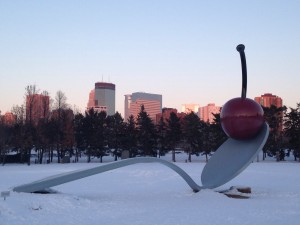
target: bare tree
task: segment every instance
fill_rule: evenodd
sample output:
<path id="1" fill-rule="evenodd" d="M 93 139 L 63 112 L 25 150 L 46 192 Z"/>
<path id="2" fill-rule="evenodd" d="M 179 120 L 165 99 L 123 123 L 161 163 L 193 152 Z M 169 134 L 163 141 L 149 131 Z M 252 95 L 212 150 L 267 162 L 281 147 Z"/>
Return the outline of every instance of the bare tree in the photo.
<path id="1" fill-rule="evenodd" d="M 81 112 L 80 108 L 76 105 L 74 103 L 73 107 L 73 111 L 74 115 L 80 114 Z"/>
<path id="2" fill-rule="evenodd" d="M 16 117 L 16 123 L 19 124 L 23 124 L 25 120 L 25 109 L 24 105 L 18 106 L 19 105 L 14 105 L 11 110 L 11 111 Z"/>
<path id="3" fill-rule="evenodd" d="M 59 163 L 61 158 L 63 155 L 63 148 L 64 128 L 64 119 L 65 119 L 64 115 L 65 113 L 64 112 L 68 109 L 68 105 L 66 101 L 67 99 L 64 93 L 60 90 L 56 93 L 54 104 L 53 118 L 55 119 L 57 126 L 56 141 L 58 160 Z"/>
<path id="4" fill-rule="evenodd" d="M 57 92 L 55 97 L 54 108 L 56 110 L 63 110 L 68 108 L 67 99 L 66 95 L 60 90 L 58 91 Z"/>

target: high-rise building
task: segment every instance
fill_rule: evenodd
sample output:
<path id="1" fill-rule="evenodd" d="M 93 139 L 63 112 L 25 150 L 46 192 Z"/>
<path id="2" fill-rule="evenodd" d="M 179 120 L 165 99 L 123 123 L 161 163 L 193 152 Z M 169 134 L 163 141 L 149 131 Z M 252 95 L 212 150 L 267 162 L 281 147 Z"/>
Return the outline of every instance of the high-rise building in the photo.
<path id="1" fill-rule="evenodd" d="M 35 94 L 31 95 L 27 95 L 26 98 L 26 121 L 27 121 L 36 125 L 40 119 L 45 118 L 48 116 L 50 111 L 49 112 L 50 97 L 46 95 L 40 94 Z"/>
<path id="2" fill-rule="evenodd" d="M 109 115 L 114 115 L 115 113 L 115 84 L 103 82 L 98 82 L 96 83 L 95 84 L 95 88 L 90 92 L 89 96 L 89 100 L 87 105 L 87 109 L 94 108 L 94 110 L 99 111 L 97 112 L 104 111 Z"/>
<path id="3" fill-rule="evenodd" d="M 196 113 L 197 115 L 198 111 L 198 110 L 200 106 L 199 104 L 182 104 L 182 108 L 181 112 L 188 114 L 192 112 Z"/>
<path id="4" fill-rule="evenodd" d="M 162 109 L 162 95 L 157 94 L 153 94 L 141 92 L 136 92 L 129 95 L 125 95 L 125 121 L 127 121 L 130 115 L 133 115 L 135 119 L 136 119 L 141 109 L 142 104 L 143 105 L 145 110 L 149 115 L 149 116 L 155 123 L 156 119 L 156 114 L 161 113 Z"/>
<path id="5" fill-rule="evenodd" d="M 208 105 L 203 107 L 199 107 L 199 118 L 205 122 L 213 123 L 215 118 L 213 114 L 215 114 L 220 113 L 221 107 L 217 106 L 216 107 L 214 103 L 209 103 Z"/>
<path id="6" fill-rule="evenodd" d="M 254 100 L 261 105 L 265 107 L 271 107 L 271 105 L 273 105 L 277 107 L 278 108 L 283 106 L 283 103 L 282 98 L 279 97 L 270 93 L 264 93 L 266 94 L 259 96 L 261 97 L 255 97 L 255 99 Z"/>

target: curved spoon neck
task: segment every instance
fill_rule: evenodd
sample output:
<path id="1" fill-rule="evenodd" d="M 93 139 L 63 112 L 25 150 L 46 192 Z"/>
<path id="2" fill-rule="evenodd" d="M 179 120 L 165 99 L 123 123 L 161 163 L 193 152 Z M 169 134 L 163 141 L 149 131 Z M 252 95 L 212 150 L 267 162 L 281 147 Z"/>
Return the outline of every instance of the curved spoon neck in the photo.
<path id="1" fill-rule="evenodd" d="M 247 72 L 246 59 L 244 49 L 244 45 L 243 48 L 237 48 L 239 53 L 240 53 L 241 62 L 242 72 L 242 92 L 241 96 L 242 98 L 246 98 L 247 86 Z"/>

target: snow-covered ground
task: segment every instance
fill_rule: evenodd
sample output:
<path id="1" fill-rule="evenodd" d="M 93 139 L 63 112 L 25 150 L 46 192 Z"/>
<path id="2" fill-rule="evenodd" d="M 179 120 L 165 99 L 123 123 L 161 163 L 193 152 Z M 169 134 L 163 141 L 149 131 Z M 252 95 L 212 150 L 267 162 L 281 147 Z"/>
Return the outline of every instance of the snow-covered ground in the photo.
<path id="1" fill-rule="evenodd" d="M 233 186 L 249 186 L 253 190 L 250 199 L 237 199 L 229 198 L 213 190 L 203 190 L 197 193 L 193 192 L 181 177 L 165 166 L 156 163 L 148 164 L 137 164 L 93 176 L 54 187 L 60 193 L 54 194 L 34 194 L 10 192 L 10 196 L 5 199 L 0 198 L 0 225 L 35 225 L 73 225 L 77 224 L 84 225 L 106 224 L 127 225 L 157 225 L 195 224 L 208 225 L 265 225 L 269 224 L 276 225 L 300 225 L 300 163 L 292 161 L 274 162 L 274 159 L 262 162 L 254 162 L 243 172 L 237 177 L 217 190 L 227 189 Z M 0 192 L 11 190 L 12 187 L 64 172 L 98 166 L 100 163 L 83 163 L 30 165 L 9 164 L 0 167 Z M 186 154 L 178 154 L 176 164 L 186 171 L 200 185 L 200 176 L 205 163 L 202 159 L 195 158 L 192 163 L 185 163 Z M 170 154 L 164 157 L 170 162 Z"/>

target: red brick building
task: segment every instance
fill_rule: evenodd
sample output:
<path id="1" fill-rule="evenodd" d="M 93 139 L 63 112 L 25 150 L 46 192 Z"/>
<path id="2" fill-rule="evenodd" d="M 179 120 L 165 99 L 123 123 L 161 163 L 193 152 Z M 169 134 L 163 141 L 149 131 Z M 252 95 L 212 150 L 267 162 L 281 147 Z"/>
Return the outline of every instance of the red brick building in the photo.
<path id="1" fill-rule="evenodd" d="M 277 107 L 278 108 L 283 106 L 283 103 L 282 98 L 279 97 L 270 93 L 264 93 L 266 94 L 259 96 L 261 97 L 255 97 L 255 99 L 254 100 L 261 105 L 265 107 L 271 107 L 271 105 L 273 105 Z"/>
<path id="2" fill-rule="evenodd" d="M 172 113 L 175 113 L 180 120 L 182 120 L 186 114 L 182 112 L 183 113 L 178 113 L 177 109 L 171 108 L 163 108 L 161 113 L 156 114 L 156 123 L 157 125 L 160 120 L 162 116 L 164 122 L 167 123 L 167 121 L 170 117 L 171 112 Z"/>
<path id="3" fill-rule="evenodd" d="M 38 94 L 35 94 L 31 95 L 27 95 L 26 98 L 26 121 L 33 123 L 34 125 L 38 125 L 37 124 L 40 119 L 48 117 L 50 112 L 49 108 L 50 106 L 50 97 L 46 95 Z"/>

